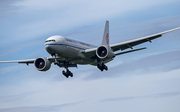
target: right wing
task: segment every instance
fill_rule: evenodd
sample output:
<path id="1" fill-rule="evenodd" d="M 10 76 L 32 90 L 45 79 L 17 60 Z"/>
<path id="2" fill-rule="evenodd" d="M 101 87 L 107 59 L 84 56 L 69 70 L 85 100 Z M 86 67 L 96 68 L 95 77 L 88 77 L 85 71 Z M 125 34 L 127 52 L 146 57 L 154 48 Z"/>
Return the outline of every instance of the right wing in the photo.
<path id="1" fill-rule="evenodd" d="M 26 59 L 22 60 L 16 60 L 4 61 L 0 61 L 0 63 L 23 63 L 28 65 L 29 64 L 33 64 L 36 59 Z M 50 62 L 54 62 L 55 61 L 55 57 L 53 57 L 49 56 L 51 57 L 46 57 Z M 63 61 L 66 59 L 58 57 L 56 59 L 59 61 Z"/>
<path id="2" fill-rule="evenodd" d="M 145 47 L 143 48 L 135 49 L 131 50 L 118 53 L 114 54 L 117 55 L 115 56 L 124 54 L 137 51 L 145 49 L 148 49 Z"/>
<path id="3" fill-rule="evenodd" d="M 33 62 L 37 59 L 27 59 L 25 60 L 17 60 L 5 61 L 0 61 L 0 63 L 24 63 L 28 64 L 31 63 L 35 63 Z"/>
<path id="4" fill-rule="evenodd" d="M 162 32 L 148 36 L 147 36 L 140 38 L 124 42 L 111 45 L 110 46 L 111 48 L 114 52 L 120 50 L 124 50 L 129 48 L 133 49 L 134 46 L 147 42 L 151 42 L 151 40 L 161 37 L 163 34 L 168 33 L 172 31 L 174 31 L 180 29 L 180 27 L 173 29 Z"/>

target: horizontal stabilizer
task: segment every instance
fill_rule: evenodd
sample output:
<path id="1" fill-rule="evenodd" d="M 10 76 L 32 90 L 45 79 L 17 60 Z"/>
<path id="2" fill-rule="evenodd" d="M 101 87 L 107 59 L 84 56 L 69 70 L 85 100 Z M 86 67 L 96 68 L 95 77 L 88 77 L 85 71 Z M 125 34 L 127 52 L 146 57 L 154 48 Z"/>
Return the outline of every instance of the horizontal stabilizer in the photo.
<path id="1" fill-rule="evenodd" d="M 132 50 L 121 52 L 114 55 L 117 55 L 115 56 L 120 55 L 132 52 L 141 50 L 146 49 L 148 48 L 145 47 L 143 48 L 141 48 Z"/>

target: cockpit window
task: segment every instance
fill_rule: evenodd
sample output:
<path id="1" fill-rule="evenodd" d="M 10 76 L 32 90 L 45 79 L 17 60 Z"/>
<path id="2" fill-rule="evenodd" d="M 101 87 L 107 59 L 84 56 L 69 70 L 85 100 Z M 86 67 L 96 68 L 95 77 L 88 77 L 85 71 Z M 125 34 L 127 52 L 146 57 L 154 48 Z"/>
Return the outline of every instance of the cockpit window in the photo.
<path id="1" fill-rule="evenodd" d="M 44 42 L 55 42 L 55 40 L 47 40 Z"/>

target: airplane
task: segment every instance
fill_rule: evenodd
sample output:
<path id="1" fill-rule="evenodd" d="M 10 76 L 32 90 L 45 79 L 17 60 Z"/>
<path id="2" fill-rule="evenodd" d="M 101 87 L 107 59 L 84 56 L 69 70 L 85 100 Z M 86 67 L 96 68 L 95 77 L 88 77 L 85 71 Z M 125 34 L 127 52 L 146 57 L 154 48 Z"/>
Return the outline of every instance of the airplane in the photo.
<path id="1" fill-rule="evenodd" d="M 46 57 L 41 57 L 34 59 L 17 60 L 7 61 L 0 61 L 0 63 L 23 63 L 28 65 L 30 64 L 34 64 L 35 68 L 39 71 L 46 71 L 50 69 L 52 63 L 60 67 L 64 67 L 66 70 L 65 72 L 63 69 L 62 73 L 66 78 L 71 77 L 69 76 L 73 77 L 73 73 L 69 70 L 69 67 L 77 67 L 78 63 L 80 65 L 87 65 L 87 64 L 95 66 L 102 71 L 106 70 L 107 72 L 108 68 L 105 64 L 113 60 L 116 56 L 141 50 L 146 49 L 146 47 L 143 48 L 133 49 L 134 46 L 147 42 L 153 43 L 152 42 L 152 40 L 161 37 L 163 34 L 180 29 L 180 27 L 179 27 L 169 30 L 155 34 L 147 36 L 132 40 L 115 44 L 109 45 L 109 21 L 107 20 L 105 24 L 105 26 L 102 43 L 100 46 L 97 46 L 82 42 L 57 35 L 53 36 L 50 37 L 45 40 L 45 47 L 46 51 L 52 56 Z M 131 50 L 126 51 L 122 51 L 127 49 L 130 48 Z M 114 52 L 121 50 L 121 52 L 117 53 Z"/>

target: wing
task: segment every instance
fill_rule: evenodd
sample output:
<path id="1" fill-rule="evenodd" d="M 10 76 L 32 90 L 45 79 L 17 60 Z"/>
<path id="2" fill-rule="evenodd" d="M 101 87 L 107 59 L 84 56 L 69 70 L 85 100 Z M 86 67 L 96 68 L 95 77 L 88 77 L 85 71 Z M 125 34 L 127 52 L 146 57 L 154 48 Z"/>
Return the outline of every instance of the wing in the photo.
<path id="1" fill-rule="evenodd" d="M 96 55 L 96 51 L 98 47 L 94 48 L 92 48 L 80 51 L 82 52 L 80 53 L 82 53 L 87 57 L 94 57 Z"/>
<path id="2" fill-rule="evenodd" d="M 28 64 L 31 63 L 35 63 L 33 62 L 37 59 L 27 59 L 25 60 L 17 60 L 5 61 L 0 61 L 0 63 L 24 63 Z"/>
<path id="3" fill-rule="evenodd" d="M 124 54 L 137 51 L 147 49 L 146 47 L 142 48 L 136 49 L 131 50 L 118 53 L 114 54 L 117 55 L 115 56 Z"/>
<path id="4" fill-rule="evenodd" d="M 18 60 L 4 61 L 0 61 L 0 63 L 24 63 L 28 65 L 29 64 L 33 64 L 36 59 L 27 59 L 23 60 Z M 55 57 L 46 57 L 49 61 L 54 62 L 55 61 Z M 58 57 L 56 59 L 59 61 L 63 61 L 66 59 Z"/>
<path id="5" fill-rule="evenodd" d="M 133 45 L 134 46 L 147 42 L 151 42 L 151 40 L 161 37 L 163 34 L 173 31 L 180 29 L 180 27 L 173 29 L 162 32 L 148 36 L 147 36 L 140 38 L 124 42 L 111 45 L 110 46 L 111 48 L 114 52 L 120 50 L 124 50 L 129 48 L 133 49 Z"/>
<path id="6" fill-rule="evenodd" d="M 129 48 L 133 49 L 134 46 L 147 42 L 152 42 L 151 40 L 161 37 L 163 34 L 168 33 L 172 31 L 174 31 L 180 29 L 180 27 L 173 29 L 162 32 L 155 34 L 147 36 L 132 40 L 120 43 L 114 44 L 109 46 L 114 52 L 120 50 L 124 50 Z M 95 48 L 94 48 L 83 50 L 80 52 L 82 53 L 86 56 L 88 57 L 92 57 L 96 55 L 96 51 L 98 47 L 97 47 Z M 138 48 L 140 49 L 136 49 L 132 50 L 119 53 L 115 54 L 118 55 L 124 54 L 128 53 L 141 50 L 145 49 L 147 48 Z"/>

